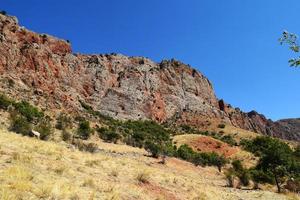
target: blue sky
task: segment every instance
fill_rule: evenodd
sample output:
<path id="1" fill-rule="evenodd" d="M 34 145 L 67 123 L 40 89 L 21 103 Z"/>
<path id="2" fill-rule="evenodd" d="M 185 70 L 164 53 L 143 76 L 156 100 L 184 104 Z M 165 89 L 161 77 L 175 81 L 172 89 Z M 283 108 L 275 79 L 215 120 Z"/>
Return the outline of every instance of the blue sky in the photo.
<path id="1" fill-rule="evenodd" d="M 287 59 L 297 56 L 284 47 L 279 45 L 277 41 L 284 29 L 300 34 L 300 0 L 164 0 L 67 0 L 28 0 L 24 1 L 16 0 L 1 0 L 0 9 L 5 10 L 10 14 L 18 17 L 20 23 L 27 28 L 37 32 L 51 34 L 71 41 L 74 52 L 89 53 L 107 53 L 116 52 L 131 56 L 145 56 L 158 62 L 163 59 L 175 58 L 193 66 L 207 76 L 212 82 L 218 97 L 245 111 L 256 110 L 272 119 L 300 117 L 300 70 L 288 66 Z"/>

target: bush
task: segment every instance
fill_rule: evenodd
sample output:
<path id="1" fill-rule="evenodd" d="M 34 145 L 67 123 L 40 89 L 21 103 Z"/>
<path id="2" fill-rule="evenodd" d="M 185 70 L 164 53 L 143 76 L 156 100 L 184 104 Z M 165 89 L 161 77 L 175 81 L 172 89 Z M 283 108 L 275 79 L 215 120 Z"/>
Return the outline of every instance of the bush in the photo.
<path id="1" fill-rule="evenodd" d="M 182 159 L 187 161 L 191 161 L 194 160 L 195 153 L 192 148 L 191 149 L 188 145 L 184 144 L 185 145 L 181 145 L 178 149 L 176 153 L 177 157 L 181 158 Z"/>
<path id="2" fill-rule="evenodd" d="M 148 183 L 149 183 L 150 179 L 149 173 L 148 173 L 144 171 L 138 173 L 136 178 L 139 183 L 145 183 L 143 184 Z"/>
<path id="3" fill-rule="evenodd" d="M 76 139 L 72 141 L 72 144 L 81 151 L 87 151 L 85 152 L 95 153 L 98 149 L 98 148 L 97 144 L 93 143 L 86 143 L 81 140 L 77 139 Z"/>
<path id="4" fill-rule="evenodd" d="M 229 170 L 228 170 L 226 174 L 227 181 L 229 182 L 228 178 L 229 179 L 231 177 L 227 177 L 228 176 L 230 175 L 233 180 L 236 177 L 238 177 L 240 181 L 241 184 L 245 186 L 248 186 L 250 182 L 250 175 L 248 170 L 244 168 L 240 160 L 235 160 L 231 162 L 232 166 Z"/>
<path id="5" fill-rule="evenodd" d="M 220 173 L 222 168 L 227 162 L 226 158 L 222 155 L 220 156 L 214 152 L 208 154 L 209 156 L 208 165 L 217 166 L 217 167 L 219 171 Z"/>
<path id="6" fill-rule="evenodd" d="M 72 121 L 71 117 L 70 117 L 64 113 L 61 113 L 57 119 L 56 126 L 56 128 L 60 130 L 64 130 L 70 128 L 72 128 Z"/>
<path id="7" fill-rule="evenodd" d="M 297 146 L 294 151 L 293 153 L 296 158 L 300 160 L 300 145 L 297 145 Z"/>
<path id="8" fill-rule="evenodd" d="M 250 176 L 247 170 L 245 170 L 241 172 L 238 177 L 239 177 L 240 181 L 241 181 L 242 185 L 247 186 L 249 185 L 250 181 Z"/>
<path id="9" fill-rule="evenodd" d="M 12 115 L 11 113 L 10 126 L 10 130 L 20 134 L 29 136 L 32 129 L 32 125 L 28 122 L 26 118 L 18 114 L 14 113 Z"/>
<path id="10" fill-rule="evenodd" d="M 155 143 L 163 144 L 163 143 L 171 141 L 170 138 L 170 132 L 158 123 L 151 121 L 131 121 L 130 120 L 121 124 L 123 131 L 122 131 L 125 136 L 127 136 L 127 141 L 129 144 L 133 144 L 133 146 L 143 147 L 145 143 L 145 141 L 151 141 Z"/>
<path id="11" fill-rule="evenodd" d="M 227 182 L 227 186 L 230 187 L 234 187 L 234 180 L 235 176 L 232 170 L 228 170 L 225 174 L 225 175 Z"/>
<path id="12" fill-rule="evenodd" d="M 14 106 L 16 110 L 17 111 L 26 118 L 28 122 L 38 121 L 39 120 L 44 116 L 43 112 L 40 112 L 37 107 L 35 107 L 31 105 L 27 102 L 25 101 L 20 101 L 22 102 L 15 103 Z"/>
<path id="13" fill-rule="evenodd" d="M 88 139 L 92 133 L 93 131 L 93 130 L 90 126 L 90 122 L 85 120 L 80 122 L 77 130 L 77 134 L 83 139 Z"/>
<path id="14" fill-rule="evenodd" d="M 35 128 L 40 134 L 40 139 L 45 140 L 49 139 L 49 137 L 53 132 L 52 126 L 50 122 L 50 117 L 47 117 L 43 118 Z"/>
<path id="15" fill-rule="evenodd" d="M 1 94 L 0 97 L 0 109 L 7 110 L 9 106 L 13 104 L 13 101 L 12 101 L 7 97 L 5 95 Z"/>
<path id="16" fill-rule="evenodd" d="M 91 153 L 95 153 L 98 149 L 98 148 L 97 144 L 93 143 L 88 143 L 87 145 L 86 143 L 84 150 Z"/>
<path id="17" fill-rule="evenodd" d="M 222 137 L 221 136 L 220 140 L 230 145 L 231 146 L 237 146 L 237 142 L 235 141 L 231 135 L 226 135 Z"/>
<path id="18" fill-rule="evenodd" d="M 261 170 L 254 169 L 250 169 L 249 174 L 250 172 L 251 179 L 257 183 L 265 183 L 274 184 L 274 180 L 272 174 L 271 174 L 267 172 L 265 172 Z"/>
<path id="19" fill-rule="evenodd" d="M 119 134 L 115 131 L 107 128 L 101 127 L 102 128 L 98 128 L 97 130 L 99 137 L 105 141 L 106 142 L 110 142 L 117 143 L 118 140 L 121 139 L 121 135 Z"/>
<path id="20" fill-rule="evenodd" d="M 145 147 L 146 151 L 150 152 L 152 157 L 157 158 L 158 158 L 162 151 L 160 146 L 152 142 L 148 141 L 145 143 Z"/>
<path id="21" fill-rule="evenodd" d="M 61 136 L 62 140 L 65 141 L 69 141 L 70 140 L 72 136 L 68 131 L 64 130 L 63 129 Z"/>
<path id="22" fill-rule="evenodd" d="M 218 128 L 224 129 L 226 125 L 224 124 L 220 124 L 219 123 Z"/>

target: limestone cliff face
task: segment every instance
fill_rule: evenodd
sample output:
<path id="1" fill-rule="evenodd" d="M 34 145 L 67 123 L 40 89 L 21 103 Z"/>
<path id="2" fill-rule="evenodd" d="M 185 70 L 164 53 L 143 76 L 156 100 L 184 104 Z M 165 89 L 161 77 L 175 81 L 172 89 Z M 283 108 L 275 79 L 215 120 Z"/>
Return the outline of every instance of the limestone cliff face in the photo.
<path id="1" fill-rule="evenodd" d="M 217 99 L 215 95 L 211 84 L 207 78 L 193 68 L 178 61 L 174 60 L 157 63 L 142 57 L 129 57 L 117 54 L 93 55 L 72 54 L 70 43 L 45 34 L 37 34 L 19 26 L 16 18 L 0 14 L 0 91 L 17 99 L 26 99 L 45 109 L 62 109 L 70 111 L 79 111 L 83 109 L 80 103 L 82 101 L 90 105 L 95 109 L 106 115 L 120 119 L 151 119 L 160 122 L 167 122 L 195 124 L 200 125 L 212 119 L 216 119 L 246 129 L 267 134 L 275 134 L 269 127 L 272 122 L 256 112 L 244 113 Z"/>

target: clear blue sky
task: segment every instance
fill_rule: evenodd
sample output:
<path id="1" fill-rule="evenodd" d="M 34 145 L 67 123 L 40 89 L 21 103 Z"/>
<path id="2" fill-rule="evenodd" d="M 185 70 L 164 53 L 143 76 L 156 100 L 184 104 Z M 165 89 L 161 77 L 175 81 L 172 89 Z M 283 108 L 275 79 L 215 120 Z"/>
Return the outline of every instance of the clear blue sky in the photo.
<path id="1" fill-rule="evenodd" d="M 280 46 L 277 41 L 284 29 L 300 34 L 300 0 L 171 0 L 60 0 L 1 0 L 0 9 L 5 10 L 10 14 L 18 17 L 21 24 L 28 28 L 37 32 L 48 33 L 71 41 L 74 51 L 84 53 L 105 53 L 116 52 L 131 56 L 145 56 L 157 61 L 164 59 L 175 58 L 193 66 L 202 72 L 212 81 L 218 97 L 245 111 L 256 110 L 273 119 L 300 117 L 300 69 L 290 68 L 287 62 L 288 58 L 296 56 L 285 47 Z"/>

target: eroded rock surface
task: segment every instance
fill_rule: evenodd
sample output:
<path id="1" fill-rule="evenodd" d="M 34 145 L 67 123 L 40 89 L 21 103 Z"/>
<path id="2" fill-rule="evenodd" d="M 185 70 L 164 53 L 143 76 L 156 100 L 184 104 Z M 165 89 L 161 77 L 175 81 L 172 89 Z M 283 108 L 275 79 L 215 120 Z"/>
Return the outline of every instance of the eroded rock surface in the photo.
<path id="1" fill-rule="evenodd" d="M 164 61 L 157 63 L 142 57 L 129 57 L 118 54 L 92 55 L 73 54 L 70 44 L 66 41 L 44 34 L 38 34 L 19 26 L 16 18 L 0 14 L 0 91 L 15 99 L 25 99 L 45 109 L 63 109 L 71 112 L 82 111 L 81 101 L 92 106 L 94 110 L 118 119 L 150 119 L 163 122 L 185 123 L 198 126 L 205 123 L 209 123 L 210 118 L 221 122 L 228 123 L 241 128 L 265 134 L 279 136 L 283 138 L 300 140 L 299 132 L 291 136 L 285 136 L 289 129 L 274 128 L 274 122 L 255 112 L 245 113 L 216 98 L 212 85 L 208 79 L 199 72 L 191 67 L 176 60 Z"/>

